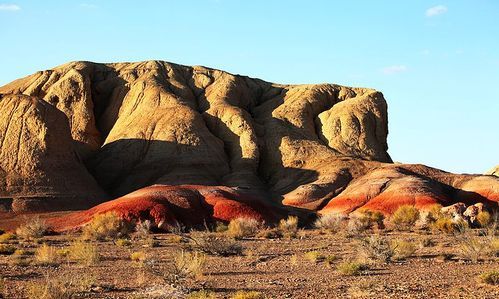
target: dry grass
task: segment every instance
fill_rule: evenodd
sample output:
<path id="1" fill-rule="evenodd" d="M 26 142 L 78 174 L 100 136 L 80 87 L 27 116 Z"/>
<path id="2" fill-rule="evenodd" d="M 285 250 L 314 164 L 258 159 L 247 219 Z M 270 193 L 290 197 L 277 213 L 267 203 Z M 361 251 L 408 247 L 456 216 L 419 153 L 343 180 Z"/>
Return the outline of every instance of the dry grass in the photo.
<path id="1" fill-rule="evenodd" d="M 261 225 L 260 222 L 252 218 L 236 218 L 229 222 L 227 233 L 230 236 L 237 239 L 241 238 L 250 237 L 254 236 L 258 231 Z"/>
<path id="2" fill-rule="evenodd" d="M 400 230 L 411 230 L 418 219 L 420 214 L 418 209 L 412 206 L 408 205 L 402 205 L 394 212 L 390 219 L 391 222 L 395 229 Z"/>
<path id="3" fill-rule="evenodd" d="M 344 228 L 346 223 L 346 219 L 344 215 L 338 214 L 330 213 L 332 214 L 326 214 L 321 216 L 315 221 L 314 226 L 319 229 L 333 233 L 337 233 L 338 232 Z"/>
<path id="4" fill-rule="evenodd" d="M 41 265 L 53 265 L 58 263 L 59 259 L 56 248 L 48 245 L 47 244 L 43 244 L 43 245 L 36 249 L 35 251 L 34 258 L 37 263 Z"/>
<path id="5" fill-rule="evenodd" d="M 220 256 L 225 256 L 242 255 L 243 247 L 236 241 L 225 236 L 216 233 L 204 232 L 192 232 L 189 236 L 185 236 L 190 242 L 190 247 L 195 250 L 211 255 Z"/>
<path id="6" fill-rule="evenodd" d="M 25 296 L 29 299 L 68 299 L 78 297 L 79 294 L 88 290 L 93 283 L 94 285 L 95 279 L 89 275 L 81 275 L 75 276 L 73 275 L 57 277 L 52 277 L 47 274 L 43 282 L 34 282 L 29 284 L 25 292 Z"/>
<path id="7" fill-rule="evenodd" d="M 491 224 L 493 219 L 490 213 L 486 211 L 483 211 L 477 214 L 476 220 L 480 227 L 484 228 L 490 225 Z"/>
<path id="8" fill-rule="evenodd" d="M 324 259 L 324 257 L 320 252 L 316 251 L 309 251 L 304 254 L 305 259 L 313 263 L 316 263 Z"/>
<path id="9" fill-rule="evenodd" d="M 356 261 L 346 261 L 337 265 L 337 270 L 341 275 L 348 276 L 354 276 L 359 275 L 364 271 L 368 269 L 367 265 L 363 263 Z"/>
<path id="10" fill-rule="evenodd" d="M 147 259 L 147 254 L 143 251 L 139 251 L 131 253 L 130 258 L 131 260 L 135 262 L 142 263 L 146 261 Z"/>
<path id="11" fill-rule="evenodd" d="M 393 240 L 391 245 L 394 251 L 394 258 L 399 260 L 403 260 L 414 255 L 414 254 L 417 250 L 417 247 L 413 242 L 401 240 Z"/>
<path id="12" fill-rule="evenodd" d="M 130 246 L 132 245 L 132 241 L 128 239 L 121 238 L 119 239 L 118 239 L 114 242 L 117 246 L 124 247 Z"/>
<path id="13" fill-rule="evenodd" d="M 494 285 L 499 285 L 499 270 L 494 270 L 496 271 L 491 271 L 483 273 L 479 276 L 479 281 L 487 284 Z"/>
<path id="14" fill-rule="evenodd" d="M 278 228 L 284 237 L 292 238 L 296 237 L 298 229 L 298 217 L 294 216 L 290 216 L 286 219 L 284 219 L 280 220 Z"/>
<path id="15" fill-rule="evenodd" d="M 16 229 L 16 233 L 20 238 L 27 239 L 35 239 L 43 237 L 47 232 L 48 227 L 47 226 L 43 220 L 42 220 L 38 217 L 33 217 L 25 222 L 25 223 Z"/>
<path id="16" fill-rule="evenodd" d="M 0 255 L 9 255 L 13 254 L 16 250 L 16 247 L 13 246 L 8 244 L 0 244 Z"/>
<path id="17" fill-rule="evenodd" d="M 193 292 L 187 295 L 186 299 L 215 299 L 217 298 L 215 293 L 213 292 L 208 291 L 204 290 L 199 291 Z"/>
<path id="18" fill-rule="evenodd" d="M 77 240 L 70 245 L 68 249 L 68 257 L 72 260 L 87 266 L 93 265 L 97 264 L 100 260 L 100 256 L 97 248 L 94 244 L 81 240 Z"/>
<path id="19" fill-rule="evenodd" d="M 229 298 L 234 299 L 263 299 L 264 297 L 260 292 L 252 291 L 239 291 Z"/>
<path id="20" fill-rule="evenodd" d="M 0 243 L 9 243 L 17 239 L 17 236 L 15 234 L 11 233 L 5 233 L 1 235 L 0 236 Z"/>
<path id="21" fill-rule="evenodd" d="M 126 237 L 132 231 L 130 223 L 124 220 L 115 213 L 106 213 L 95 216 L 92 221 L 83 228 L 83 237 L 86 239 L 100 240 L 113 239 L 122 237 Z"/>
<path id="22" fill-rule="evenodd" d="M 391 260 L 395 253 L 393 248 L 387 238 L 377 235 L 372 235 L 369 237 L 360 239 L 359 247 L 358 249 L 359 257 L 366 260 L 366 261 L 375 263 L 380 262 L 385 263 L 391 261 Z"/>
<path id="23" fill-rule="evenodd" d="M 203 253 L 197 252 L 188 252 L 182 251 L 174 257 L 175 272 L 181 277 L 191 278 L 198 279 L 202 278 L 204 269 L 206 262 L 206 257 Z"/>

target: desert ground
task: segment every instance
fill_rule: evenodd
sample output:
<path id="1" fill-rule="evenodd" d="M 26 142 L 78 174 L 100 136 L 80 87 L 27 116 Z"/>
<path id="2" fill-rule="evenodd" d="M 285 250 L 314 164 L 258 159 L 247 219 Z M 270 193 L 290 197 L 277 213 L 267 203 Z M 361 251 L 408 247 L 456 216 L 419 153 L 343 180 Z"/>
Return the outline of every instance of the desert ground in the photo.
<path id="1" fill-rule="evenodd" d="M 179 226 L 170 233 L 147 232 L 142 227 L 123 235 L 106 232 L 105 238 L 85 238 L 85 230 L 31 238 L 22 232 L 3 235 L 0 259 L 1 292 L 5 298 L 498 298 L 497 273 L 499 264 L 497 235 L 490 228 L 454 230 L 445 232 L 428 227 L 413 227 L 401 230 L 388 226 L 384 228 L 371 224 L 353 229 L 349 223 L 325 225 L 321 228 L 298 228 L 292 220 L 275 228 L 255 227 L 248 230 L 244 227 L 234 234 L 234 227 L 221 224 L 188 232 Z M 5 216 L 0 223 L 0 228 L 19 224 Z M 485 281 L 483 274 L 495 272 L 495 281 Z"/>

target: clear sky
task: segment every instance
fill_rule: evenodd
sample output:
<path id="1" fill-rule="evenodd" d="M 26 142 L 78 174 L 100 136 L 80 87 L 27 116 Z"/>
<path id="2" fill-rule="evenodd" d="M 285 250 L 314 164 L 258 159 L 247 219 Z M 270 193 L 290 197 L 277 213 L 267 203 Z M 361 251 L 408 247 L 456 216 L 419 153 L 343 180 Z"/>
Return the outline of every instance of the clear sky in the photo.
<path id="1" fill-rule="evenodd" d="M 395 161 L 425 164 L 453 172 L 482 173 L 499 162 L 499 0 L 425 1 L 372 1 L 281 1 L 271 0 L 231 1 L 227 0 L 169 1 L 42 1 L 0 0 L 0 85 L 37 71 L 75 60 L 87 60 L 99 62 L 137 61 L 155 59 L 190 65 L 202 65 L 279 83 L 329 83 L 375 88 L 383 92 L 389 106 L 389 152 Z"/>

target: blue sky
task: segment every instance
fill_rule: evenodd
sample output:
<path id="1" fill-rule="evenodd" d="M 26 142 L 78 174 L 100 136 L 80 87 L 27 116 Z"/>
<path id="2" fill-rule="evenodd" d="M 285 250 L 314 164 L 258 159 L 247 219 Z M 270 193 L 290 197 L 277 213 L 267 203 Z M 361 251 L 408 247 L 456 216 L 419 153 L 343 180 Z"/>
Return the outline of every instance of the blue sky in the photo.
<path id="1" fill-rule="evenodd" d="M 37 71 L 75 60 L 87 60 L 99 62 L 137 61 L 155 59 L 190 65 L 203 65 L 279 83 L 319 83 L 324 82 L 375 88 L 383 92 L 389 106 L 389 152 L 395 161 L 425 164 L 453 172 L 481 173 L 499 163 L 499 1 L 490 0 L 464 1 L 275 1 L 240 1 L 218 0 L 178 1 L 0 1 L 0 85 Z"/>

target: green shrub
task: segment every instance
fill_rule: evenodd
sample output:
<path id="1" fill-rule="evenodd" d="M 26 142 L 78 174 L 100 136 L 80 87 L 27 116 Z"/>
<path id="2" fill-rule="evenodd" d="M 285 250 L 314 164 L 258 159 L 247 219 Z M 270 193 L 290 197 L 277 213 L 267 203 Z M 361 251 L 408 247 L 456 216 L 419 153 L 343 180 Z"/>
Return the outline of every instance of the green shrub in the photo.
<path id="1" fill-rule="evenodd" d="M 394 226 L 395 229 L 400 230 L 410 230 L 414 225 L 419 218 L 419 211 L 415 207 L 408 205 L 403 205 L 398 208 L 390 218 L 391 222 Z"/>
<path id="2" fill-rule="evenodd" d="M 306 259 L 313 263 L 317 263 L 319 261 L 324 259 L 324 256 L 317 251 L 309 251 L 305 253 L 304 256 Z"/>
<path id="3" fill-rule="evenodd" d="M 432 228 L 433 230 L 451 234 L 459 231 L 460 229 L 459 225 L 456 223 L 450 218 L 444 216 L 444 217 L 438 219 L 432 224 Z"/>

